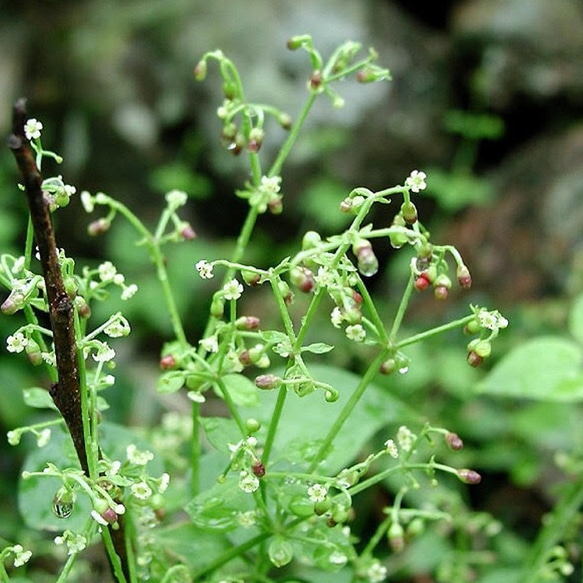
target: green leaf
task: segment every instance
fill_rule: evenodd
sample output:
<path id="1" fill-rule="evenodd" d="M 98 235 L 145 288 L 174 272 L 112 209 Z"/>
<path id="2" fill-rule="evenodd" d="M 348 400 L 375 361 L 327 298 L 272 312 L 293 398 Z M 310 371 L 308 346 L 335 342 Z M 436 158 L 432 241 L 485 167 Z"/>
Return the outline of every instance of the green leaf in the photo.
<path id="1" fill-rule="evenodd" d="M 327 365 L 317 365 L 310 366 L 310 371 L 317 380 L 328 384 L 339 390 L 339 400 L 333 403 L 326 402 L 322 391 L 317 390 L 302 398 L 291 392 L 288 393 L 278 428 L 274 446 L 273 461 L 305 467 L 314 458 L 333 423 L 360 381 L 360 377 L 343 369 Z M 326 468 L 327 473 L 337 471 L 354 460 L 369 439 L 380 429 L 390 424 L 411 422 L 418 419 L 416 413 L 386 391 L 376 385 L 371 384 L 345 423 L 333 443 L 327 459 Z M 257 418 L 266 429 L 270 424 L 278 391 L 259 391 L 261 406 L 242 411 L 242 415 Z"/>
<path id="2" fill-rule="evenodd" d="M 302 352 L 308 352 L 316 354 L 323 354 L 329 352 L 334 349 L 334 346 L 322 342 L 313 343 L 302 347 Z"/>
<path id="3" fill-rule="evenodd" d="M 50 409 L 57 410 L 49 393 L 46 389 L 36 387 L 32 387 L 23 390 L 23 395 L 25 403 L 30 407 L 43 409 L 47 408 Z"/>
<path id="4" fill-rule="evenodd" d="M 480 392 L 498 396 L 556 401 L 578 401 L 583 399 L 583 384 L 580 364 L 582 355 L 580 346 L 564 338 L 547 336 L 538 338 L 525 342 L 513 350 L 497 364 L 482 382 L 477 386 Z"/>
<path id="5" fill-rule="evenodd" d="M 201 422 L 208 440 L 217 450 L 230 455 L 229 444 L 236 444 L 242 439 L 241 432 L 234 420 L 222 417 L 202 417 Z"/>
<path id="6" fill-rule="evenodd" d="M 238 477 L 231 475 L 224 482 L 215 484 L 209 489 L 201 493 L 185 506 L 185 510 L 190 515 L 193 525 L 200 529 L 212 531 L 226 531 L 235 529 L 240 526 L 239 518 L 242 513 L 251 510 L 255 507 L 253 495 L 244 492 L 239 488 Z"/>
<path id="7" fill-rule="evenodd" d="M 583 293 L 576 298 L 570 311 L 568 325 L 570 334 L 581 344 L 583 345 Z"/>
<path id="8" fill-rule="evenodd" d="M 233 401 L 237 405 L 247 407 L 256 406 L 259 402 L 258 391 L 253 382 L 246 377 L 240 374 L 229 374 L 224 376 L 221 380 Z M 215 385 L 218 393 L 221 394 L 221 390 L 219 386 Z"/>
<path id="9" fill-rule="evenodd" d="M 159 393 L 164 394 L 168 394 L 173 393 L 181 389 L 184 384 L 184 377 L 173 372 L 169 372 L 159 376 L 156 389 Z"/>

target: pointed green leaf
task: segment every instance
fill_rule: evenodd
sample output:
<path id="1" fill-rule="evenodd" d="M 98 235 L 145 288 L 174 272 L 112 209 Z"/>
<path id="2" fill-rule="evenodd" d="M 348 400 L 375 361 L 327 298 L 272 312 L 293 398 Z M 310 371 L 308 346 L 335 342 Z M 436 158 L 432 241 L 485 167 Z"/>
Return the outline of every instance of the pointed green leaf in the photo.
<path id="1" fill-rule="evenodd" d="M 581 385 L 581 348 L 573 342 L 562 337 L 541 337 L 525 342 L 505 356 L 478 386 L 479 392 L 507 397 L 562 401 L 575 401 L 583 398 L 583 389 Z"/>

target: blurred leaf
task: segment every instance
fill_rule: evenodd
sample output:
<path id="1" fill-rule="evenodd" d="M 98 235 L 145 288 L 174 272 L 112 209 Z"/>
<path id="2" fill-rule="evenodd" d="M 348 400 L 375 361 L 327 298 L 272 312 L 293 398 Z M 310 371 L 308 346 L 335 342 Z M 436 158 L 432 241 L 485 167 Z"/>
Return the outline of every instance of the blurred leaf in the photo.
<path id="1" fill-rule="evenodd" d="M 49 393 L 47 390 L 39 387 L 32 387 L 23 390 L 23 396 L 26 404 L 30 407 L 43 409 L 45 408 L 57 410 Z"/>
<path id="2" fill-rule="evenodd" d="M 211 191 L 211 182 L 209 178 L 203 175 L 198 174 L 192 170 L 191 165 L 180 161 L 176 161 L 157 168 L 152 171 L 150 175 L 150 184 L 154 191 L 165 193 L 175 189 L 185 191 L 191 198 L 200 199 L 208 197 Z"/>
<path id="3" fill-rule="evenodd" d="M 207 438 L 211 444 L 219 451 L 230 455 L 229 444 L 236 444 L 242 439 L 241 432 L 234 420 L 222 417 L 202 417 L 201 422 Z"/>
<path id="4" fill-rule="evenodd" d="M 318 177 L 309 183 L 298 202 L 299 210 L 318 226 L 330 232 L 336 232 L 344 228 L 350 220 L 351 216 L 348 214 L 340 212 L 339 207 L 340 202 L 347 196 L 349 190 L 340 182 L 332 178 L 322 177 Z"/>
<path id="5" fill-rule="evenodd" d="M 451 133 L 458 134 L 472 140 L 476 140 L 489 139 L 494 140 L 499 139 L 503 136 L 505 128 L 503 120 L 498 116 L 490 114 L 480 113 L 473 113 L 468 111 L 456 110 L 449 110 L 444 117 L 444 125 L 447 131 Z"/>
<path id="6" fill-rule="evenodd" d="M 258 389 L 252 381 L 246 377 L 240 374 L 228 374 L 221 378 L 231 398 L 236 405 L 240 406 L 251 407 L 259 404 Z M 218 394 L 221 394 L 221 387 L 215 384 L 216 390 Z"/>
<path id="7" fill-rule="evenodd" d="M 570 334 L 581 344 L 583 345 L 583 293 L 576 298 L 570 311 L 568 325 Z"/>
<path id="8" fill-rule="evenodd" d="M 428 169 L 427 191 L 426 195 L 434 197 L 442 208 L 447 211 L 452 213 L 471 205 L 483 205 L 492 201 L 494 196 L 493 186 L 486 180 L 465 172 L 460 172 L 456 173 L 444 171 L 436 168 Z"/>
<path id="9" fill-rule="evenodd" d="M 578 401 L 583 399 L 583 377 L 581 373 L 581 349 L 573 342 L 563 338 L 547 336 L 526 341 L 506 355 L 478 385 L 479 392 L 507 397 L 561 401 Z"/>

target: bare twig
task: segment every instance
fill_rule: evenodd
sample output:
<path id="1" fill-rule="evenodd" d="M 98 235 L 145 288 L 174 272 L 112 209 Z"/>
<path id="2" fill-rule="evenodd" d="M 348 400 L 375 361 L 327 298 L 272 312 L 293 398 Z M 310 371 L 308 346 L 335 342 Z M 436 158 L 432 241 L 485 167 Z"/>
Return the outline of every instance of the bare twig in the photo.
<path id="1" fill-rule="evenodd" d="M 57 246 L 48 203 L 42 191 L 42 176 L 36 163 L 34 153 L 24 133 L 26 118 L 26 99 L 20 98 L 13 107 L 12 133 L 8 139 L 8 145 L 15 157 L 23 182 L 44 278 L 55 351 L 58 381 L 50 387 L 50 395 L 68 427 L 82 469 L 89 475 L 89 469 L 83 427 L 80 378 L 74 322 L 74 306 L 66 291 L 58 258 Z M 115 550 L 120 559 L 125 576 L 129 579 L 129 572 L 125 545 L 123 524 L 120 520 L 118 529 L 110 529 Z"/>

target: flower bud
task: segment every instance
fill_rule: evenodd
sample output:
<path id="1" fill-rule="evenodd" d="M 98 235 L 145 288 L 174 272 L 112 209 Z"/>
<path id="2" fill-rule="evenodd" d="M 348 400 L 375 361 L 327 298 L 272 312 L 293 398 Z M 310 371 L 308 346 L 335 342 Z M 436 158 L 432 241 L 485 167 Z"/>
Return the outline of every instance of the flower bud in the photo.
<path id="1" fill-rule="evenodd" d="M 326 496 L 323 500 L 320 500 L 314 503 L 313 507 L 315 515 L 321 516 L 328 512 L 332 506 L 332 502 L 330 497 Z"/>
<path id="2" fill-rule="evenodd" d="M 357 258 L 359 271 L 363 275 L 369 277 L 377 273 L 379 265 L 376 257 L 372 248 L 372 244 L 367 239 L 362 239 L 353 244 L 353 252 Z"/>
<path id="3" fill-rule="evenodd" d="M 404 549 L 405 543 L 404 534 L 404 530 L 400 523 L 396 522 L 393 522 L 390 527 L 388 531 L 387 536 L 390 548 L 395 552 L 400 552 Z"/>
<path id="4" fill-rule="evenodd" d="M 207 71 L 207 65 L 205 60 L 202 60 L 198 62 L 193 71 L 195 79 L 198 81 L 202 81 L 205 79 Z"/>
<path id="5" fill-rule="evenodd" d="M 81 318 L 88 319 L 91 315 L 91 309 L 89 305 L 85 299 L 81 296 L 77 295 L 73 301 L 77 312 Z"/>
<path id="6" fill-rule="evenodd" d="M 249 139 L 247 144 L 247 148 L 250 152 L 257 153 L 260 149 L 263 143 L 265 133 L 262 128 L 255 127 L 251 129 L 249 135 Z"/>
<path id="7" fill-rule="evenodd" d="M 181 227 L 180 234 L 181 238 L 188 241 L 193 240 L 196 238 L 196 233 L 192 227 L 188 222 L 184 222 Z"/>
<path id="8" fill-rule="evenodd" d="M 472 334 L 470 335 L 476 334 L 480 331 L 481 327 L 479 322 L 476 318 L 467 323 L 465 327 L 464 328 L 464 332 L 467 334 Z"/>
<path id="9" fill-rule="evenodd" d="M 475 368 L 479 366 L 483 363 L 484 358 L 478 355 L 476 352 L 472 350 L 472 351 L 468 352 L 467 359 L 468 364 L 471 366 Z"/>
<path id="10" fill-rule="evenodd" d="M 397 363 L 396 359 L 391 357 L 386 360 L 381 364 L 379 368 L 379 372 L 384 375 L 389 375 L 397 370 Z"/>
<path id="11" fill-rule="evenodd" d="M 279 568 L 290 563 L 293 558 L 293 546 L 279 535 L 275 535 L 268 548 L 268 555 L 271 562 L 274 566 Z"/>
<path id="12" fill-rule="evenodd" d="M 271 214 L 278 215 L 282 213 L 283 209 L 283 204 L 281 196 L 277 195 L 270 199 L 267 205 L 269 210 Z"/>
<path id="13" fill-rule="evenodd" d="M 246 431 L 250 434 L 256 433 L 260 428 L 261 424 L 257 419 L 253 418 L 248 418 L 245 422 L 245 427 Z"/>
<path id="14" fill-rule="evenodd" d="M 481 483 L 481 478 L 480 474 L 470 469 L 465 468 L 463 469 L 458 469 L 456 473 L 459 479 L 464 483 L 473 485 Z"/>
<path id="15" fill-rule="evenodd" d="M 476 353 L 480 357 L 484 359 L 489 357 L 491 353 L 491 344 L 489 340 L 474 339 L 469 343 L 467 347 L 468 351 L 472 351 Z"/>
<path id="16" fill-rule="evenodd" d="M 265 375 L 260 375 L 255 378 L 255 383 L 256 387 L 262 390 L 270 390 L 275 389 L 281 386 L 282 382 L 282 378 L 278 376 L 271 374 L 267 374 Z"/>
<path id="17" fill-rule="evenodd" d="M 260 324 L 260 319 L 255 316 L 243 316 L 238 318 L 235 322 L 235 326 L 237 330 L 245 330 L 250 331 L 258 329 Z"/>
<path id="18" fill-rule="evenodd" d="M 308 89 L 318 92 L 322 91 L 323 87 L 322 86 L 323 80 L 321 71 L 317 70 L 312 73 L 312 74 L 308 82 Z"/>
<path id="19" fill-rule="evenodd" d="M 172 354 L 168 354 L 163 356 L 162 356 L 160 360 L 159 365 L 162 370 L 170 370 L 174 369 L 177 365 L 177 363 L 175 358 Z"/>
<path id="20" fill-rule="evenodd" d="M 414 286 L 417 291 L 423 291 L 428 288 L 431 284 L 431 282 L 427 273 L 428 272 L 422 272 L 416 277 L 414 282 Z"/>
<path id="21" fill-rule="evenodd" d="M 456 276 L 461 287 L 465 289 L 469 289 L 471 287 L 472 281 L 471 275 L 467 267 L 463 263 L 457 267 Z"/>
<path id="22" fill-rule="evenodd" d="M 315 231 L 307 231 L 304 235 L 302 239 L 302 250 L 307 250 L 316 248 L 321 242 L 321 237 L 319 233 Z"/>
<path id="23" fill-rule="evenodd" d="M 261 276 L 257 273 L 246 270 L 241 271 L 241 276 L 243 280 L 247 285 L 251 286 L 255 286 L 260 282 Z"/>
<path id="24" fill-rule="evenodd" d="M 448 432 L 445 436 L 445 440 L 447 444 L 452 450 L 457 451 L 461 450 L 463 447 L 463 441 L 456 433 Z"/>
<path id="25" fill-rule="evenodd" d="M 281 126 L 283 129 L 287 130 L 291 129 L 293 122 L 293 121 L 290 115 L 285 113 L 281 113 L 278 117 L 278 122 Z"/>
<path id="26" fill-rule="evenodd" d="M 87 228 L 87 231 L 90 236 L 98 236 L 103 234 L 108 231 L 111 225 L 110 221 L 104 218 L 100 218 L 90 223 Z"/>
<path id="27" fill-rule="evenodd" d="M 252 471 L 255 476 L 259 478 L 263 477 L 266 473 L 266 469 L 263 463 L 259 460 L 255 461 L 252 466 Z"/>
<path id="28" fill-rule="evenodd" d="M 210 310 L 210 314 L 215 318 L 222 318 L 224 314 L 224 302 L 223 298 L 217 296 L 212 299 Z"/>
<path id="29" fill-rule="evenodd" d="M 4 315 L 11 315 L 15 313 L 23 307 L 25 302 L 25 297 L 21 292 L 16 290 L 12 290 L 8 297 L 2 304 L 0 307 L 0 309 Z"/>
<path id="30" fill-rule="evenodd" d="M 43 363 L 42 354 L 39 344 L 33 339 L 29 338 L 27 343 L 25 347 L 25 352 L 27 355 L 29 361 L 33 366 L 37 366 Z"/>
<path id="31" fill-rule="evenodd" d="M 75 493 L 62 486 L 58 489 L 53 498 L 52 509 L 54 514 L 59 518 L 65 519 L 71 516 L 73 510 L 76 497 Z"/>
<path id="32" fill-rule="evenodd" d="M 418 216 L 417 210 L 414 204 L 410 201 L 405 201 L 401 206 L 400 210 L 404 220 L 408 225 L 412 225 L 417 222 Z"/>
<path id="33" fill-rule="evenodd" d="M 279 290 L 283 297 L 286 304 L 288 305 L 292 303 L 294 298 L 294 295 L 289 286 L 286 282 L 282 280 L 278 284 Z"/>
<path id="34" fill-rule="evenodd" d="M 309 293 L 313 290 L 315 286 L 315 282 L 314 277 L 312 271 L 304 267 L 298 266 L 294 266 L 290 271 L 290 279 L 293 285 L 297 287 L 301 291 L 305 293 Z"/>

